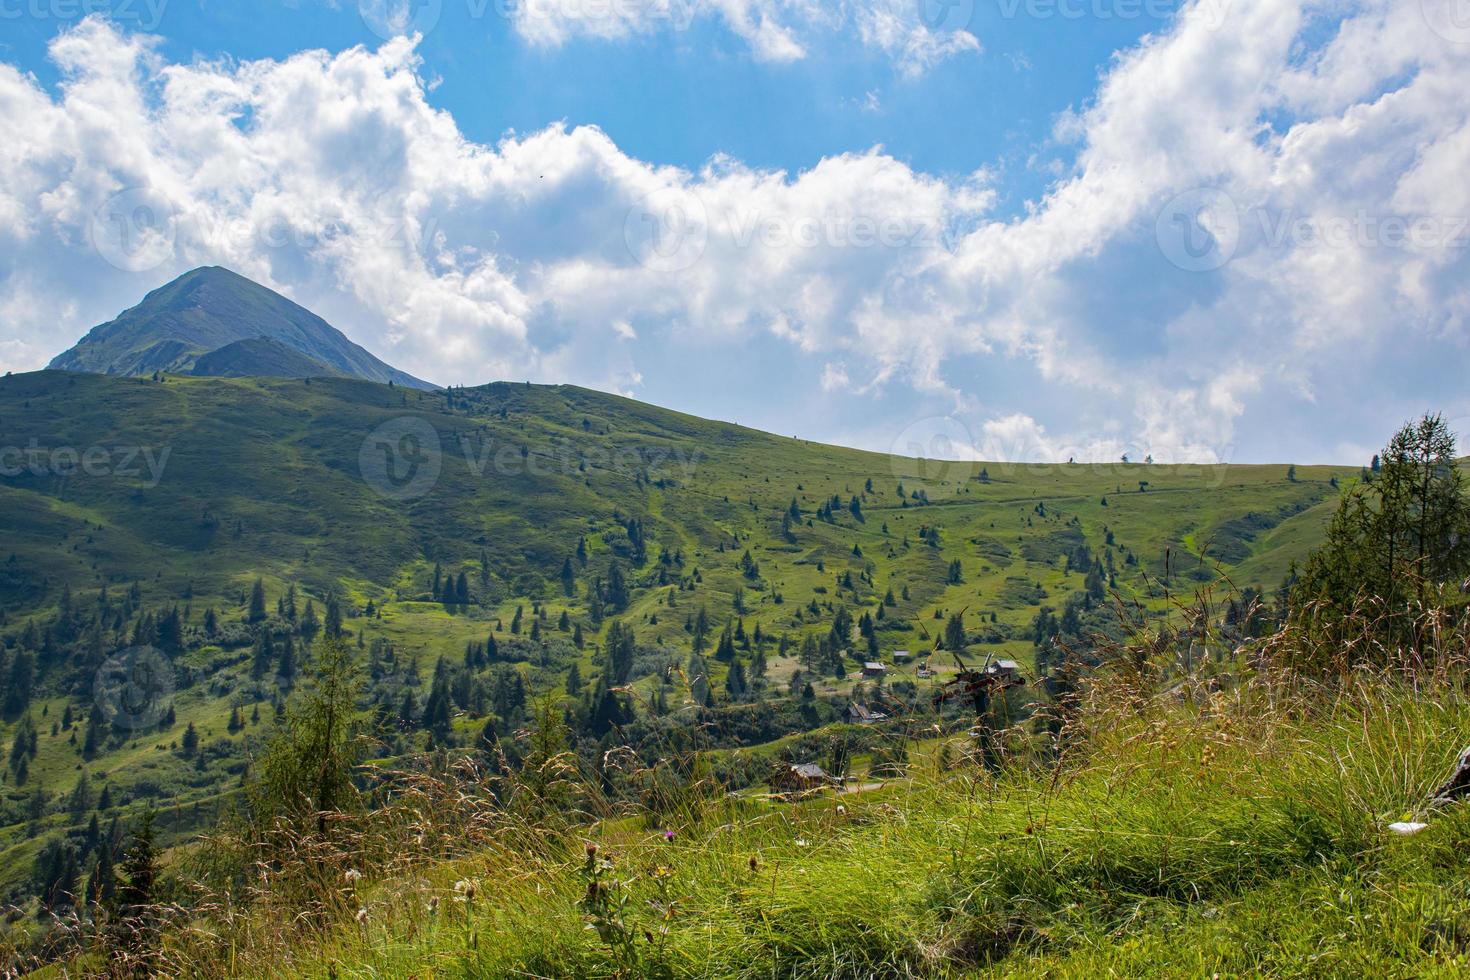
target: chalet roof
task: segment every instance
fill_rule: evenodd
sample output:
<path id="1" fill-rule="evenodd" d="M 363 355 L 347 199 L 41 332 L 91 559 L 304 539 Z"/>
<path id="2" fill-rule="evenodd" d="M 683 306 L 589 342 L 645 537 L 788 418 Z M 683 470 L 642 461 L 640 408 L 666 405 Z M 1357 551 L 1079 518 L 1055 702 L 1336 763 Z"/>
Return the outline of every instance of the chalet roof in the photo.
<path id="1" fill-rule="evenodd" d="M 855 702 L 849 704 L 848 711 L 849 715 L 863 721 L 883 720 L 887 717 L 883 712 L 870 709 L 866 704 Z"/>
<path id="2" fill-rule="evenodd" d="M 805 779 L 819 779 L 823 780 L 831 778 L 820 766 L 814 763 L 803 763 L 799 764 L 791 764 L 790 769 L 792 774 Z"/>
<path id="3" fill-rule="evenodd" d="M 864 662 L 863 669 L 869 671 L 882 671 L 886 670 L 886 666 L 879 662 L 868 661 L 870 662 Z"/>

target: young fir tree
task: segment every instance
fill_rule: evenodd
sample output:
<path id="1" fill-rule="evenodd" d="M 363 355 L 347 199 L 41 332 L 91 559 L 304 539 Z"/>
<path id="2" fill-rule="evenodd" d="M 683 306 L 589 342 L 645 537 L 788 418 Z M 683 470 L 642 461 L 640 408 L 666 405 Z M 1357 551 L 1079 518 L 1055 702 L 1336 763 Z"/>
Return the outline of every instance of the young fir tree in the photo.
<path id="1" fill-rule="evenodd" d="M 303 830 L 313 827 L 319 835 L 327 834 L 330 813 L 356 810 L 360 799 L 351 775 L 357 762 L 358 691 L 361 683 L 349 649 L 340 639 L 325 638 L 318 647 L 304 688 L 288 706 L 283 722 L 268 745 L 247 793 L 251 817 L 259 832 L 267 831 L 278 817 Z"/>
<path id="2" fill-rule="evenodd" d="M 252 586 L 249 602 L 247 617 L 250 623 L 262 622 L 266 617 L 267 612 L 263 581 L 261 578 L 256 578 Z"/>
<path id="3" fill-rule="evenodd" d="M 145 813 L 119 866 L 115 888 L 116 915 L 110 933 L 108 946 L 114 972 L 125 977 L 150 977 L 155 975 L 160 942 L 160 928 L 158 911 L 159 859 L 154 830 L 155 813 L 151 809 Z"/>
<path id="4" fill-rule="evenodd" d="M 1372 482 L 1359 484 L 1344 494 L 1328 528 L 1326 544 L 1310 557 L 1292 589 L 1292 613 L 1304 624 L 1333 624 L 1361 599 L 1378 603 L 1386 614 L 1379 620 L 1382 631 L 1391 639 L 1404 640 L 1413 608 L 1421 608 L 1442 583 L 1461 581 L 1470 571 L 1470 501 L 1466 501 L 1464 479 L 1455 462 L 1455 436 L 1439 415 L 1427 415 L 1397 432 L 1382 453 Z"/>

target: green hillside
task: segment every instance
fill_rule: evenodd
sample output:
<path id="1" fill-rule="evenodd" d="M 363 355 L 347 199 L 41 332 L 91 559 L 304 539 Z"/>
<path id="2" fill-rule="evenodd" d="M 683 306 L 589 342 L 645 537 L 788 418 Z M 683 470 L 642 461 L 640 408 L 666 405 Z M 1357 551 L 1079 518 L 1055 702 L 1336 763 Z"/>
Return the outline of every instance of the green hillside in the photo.
<path id="1" fill-rule="evenodd" d="M 1012 656 L 1031 674 L 1037 630 L 1081 644 L 1116 598 L 1157 614 L 1220 578 L 1270 591 L 1319 538 L 1342 469 L 1279 466 L 1023 465 L 902 459 L 773 436 L 584 389 L 508 384 L 430 392 L 347 379 L 130 378 L 45 371 L 0 380 L 0 602 L 9 693 L 0 738 L 10 761 L 0 792 L 0 885 L 23 900 L 47 846 L 69 840 L 86 874 L 86 825 L 106 788 L 100 822 L 161 805 L 169 840 L 181 840 L 227 806 L 320 631 L 338 617 L 365 665 L 384 766 L 433 746 L 466 751 L 488 736 L 512 745 L 538 691 L 568 690 L 577 745 L 594 754 L 615 726 L 635 748 L 669 736 L 692 673 L 707 677 L 708 739 L 733 789 L 762 779 L 743 749 L 840 720 L 850 699 L 876 702 L 895 716 L 929 703 L 928 688 L 952 675 L 954 660 L 930 655 L 952 615 L 962 613 L 967 657 Z M 124 727 L 95 711 L 97 670 L 139 640 L 163 650 L 172 673 L 167 716 Z M 881 685 L 860 675 L 870 658 L 890 668 Z M 894 650 L 919 654 L 901 665 Z"/>

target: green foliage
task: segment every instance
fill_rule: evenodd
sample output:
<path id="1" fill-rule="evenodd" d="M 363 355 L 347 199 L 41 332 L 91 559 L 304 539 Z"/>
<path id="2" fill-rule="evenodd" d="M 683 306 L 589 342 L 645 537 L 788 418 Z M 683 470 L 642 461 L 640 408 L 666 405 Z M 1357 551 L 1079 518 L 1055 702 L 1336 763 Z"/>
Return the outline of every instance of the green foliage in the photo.
<path id="1" fill-rule="evenodd" d="M 114 921 L 109 936 L 108 949 L 114 972 L 125 977 L 148 977 L 154 975 L 159 953 L 161 920 L 159 905 L 159 856 L 155 839 L 155 812 L 150 810 L 145 813 L 117 870 L 117 880 L 114 891 L 116 908 Z"/>
<path id="2" fill-rule="evenodd" d="M 257 828 L 269 829 L 281 821 L 301 831 L 314 825 L 318 832 L 326 832 L 329 813 L 355 810 L 360 799 L 351 775 L 357 762 L 359 676 L 348 646 L 340 640 L 324 636 L 317 644 L 304 688 L 292 698 L 281 726 L 270 741 L 249 788 L 250 815 Z"/>
<path id="3" fill-rule="evenodd" d="M 1360 651 L 1360 658 L 1383 664 L 1391 649 L 1414 639 L 1408 627 L 1418 608 L 1441 601 L 1438 586 L 1457 583 L 1470 573 L 1470 502 L 1455 457 L 1455 437 L 1441 417 L 1428 415 L 1399 429 L 1376 461 L 1373 478 L 1346 489 L 1327 529 L 1326 543 L 1307 560 L 1292 591 L 1295 620 L 1308 628 L 1338 629 L 1360 604 L 1368 604 L 1379 614 L 1371 631 L 1384 642 Z"/>

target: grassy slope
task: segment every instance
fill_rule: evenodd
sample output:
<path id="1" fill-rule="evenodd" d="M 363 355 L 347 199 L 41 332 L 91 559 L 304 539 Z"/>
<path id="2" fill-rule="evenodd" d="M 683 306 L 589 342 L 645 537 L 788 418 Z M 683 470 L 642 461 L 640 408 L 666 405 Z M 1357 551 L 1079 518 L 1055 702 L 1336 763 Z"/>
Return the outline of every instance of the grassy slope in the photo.
<path id="1" fill-rule="evenodd" d="M 939 772 L 922 762 L 913 779 L 880 791 L 785 805 L 726 799 L 678 824 L 672 841 L 632 820 L 609 820 L 590 830 L 565 835 L 505 820 L 475 856 L 344 890 L 339 925 L 322 938 L 279 925 L 282 918 L 265 912 L 227 962 L 210 936 L 175 936 L 172 954 L 203 976 L 477 977 L 522 976 L 836 977 L 841 976 L 1463 976 L 1470 937 L 1464 894 L 1470 807 L 1443 810 L 1420 837 L 1398 838 L 1384 831 L 1428 796 L 1470 734 L 1470 712 L 1457 692 L 1366 686 L 1312 711 L 1283 699 L 1219 695 L 1198 711 L 1170 703 L 1092 717 L 1089 750 L 1059 773 L 1015 772 L 993 782 L 973 770 Z M 613 861 L 603 885 L 628 898 L 609 940 L 587 927 L 582 840 Z M 467 905 L 452 885 L 458 879 L 477 883 L 477 898 Z"/>
<path id="2" fill-rule="evenodd" d="M 176 602 L 190 588 L 194 623 L 210 605 L 232 620 L 253 577 L 264 575 L 271 603 L 292 580 L 320 597 L 328 587 L 344 590 L 359 609 L 370 599 L 382 607 L 382 618 L 349 620 L 350 628 L 422 654 L 426 677 L 436 655 L 455 656 L 539 592 L 554 623 L 563 607 L 584 623 L 587 583 L 627 541 L 619 520 L 638 516 L 649 530 L 649 562 L 633 572 L 634 598 L 627 615 L 641 641 L 687 657 L 686 619 L 703 604 L 717 626 L 730 615 L 733 592 L 746 589 L 746 628 L 772 633 L 826 630 L 829 614 L 801 613 L 809 600 L 836 601 L 838 574 L 870 572 L 874 583 L 839 597 L 856 611 L 907 585 L 912 596 L 889 614 L 916 629 L 883 634 L 885 648 L 926 649 L 939 610 L 992 614 L 1019 637 L 992 649 L 1028 659 L 1024 630 L 1041 602 L 1057 607 L 1083 577 L 1065 573 L 1060 555 L 1074 521 L 1099 557 L 1110 527 L 1121 590 L 1160 607 L 1141 575 L 1171 573 L 1171 588 L 1186 590 L 1213 577 L 1217 553 L 1239 583 L 1272 586 L 1319 535 L 1334 470 L 1304 466 L 1290 483 L 1283 467 L 1031 466 L 986 463 L 990 482 L 978 482 L 979 466 L 906 460 L 768 435 L 573 387 L 497 384 L 445 396 L 350 380 L 136 379 L 44 372 L 0 380 L 0 445 L 143 447 L 170 454 L 156 487 L 139 477 L 22 476 L 0 479 L 0 525 L 9 562 L 0 565 L 0 600 L 12 616 L 53 604 L 64 579 L 78 592 L 139 581 L 148 605 Z M 82 769 L 180 804 L 213 796 L 235 777 L 225 766 L 197 773 L 168 750 L 192 720 L 210 743 L 223 738 L 229 705 L 260 700 L 229 653 L 194 651 L 200 682 L 179 694 L 177 725 L 83 764 L 65 731 L 49 731 L 64 702 L 36 708 L 41 746 L 32 772 L 53 794 L 68 791 Z M 444 448 L 442 475 L 431 494 L 398 504 L 377 495 L 358 473 L 358 448 L 377 425 L 403 415 L 431 422 Z M 836 523 L 797 527 L 795 545 L 779 538 L 780 514 L 795 496 L 807 518 L 828 496 L 864 496 L 862 524 L 842 510 Z M 435 562 L 468 574 L 477 603 L 458 616 L 422 599 Z M 660 547 L 684 552 L 683 576 L 701 575 L 670 607 L 656 577 Z M 583 536 L 591 556 L 572 597 L 562 596 L 555 574 Z M 743 579 L 737 561 L 747 548 L 762 567 L 760 582 Z M 504 458 L 476 473 L 463 445 Z M 931 505 L 904 507 L 895 487 L 925 491 Z M 17 826 L 0 829 L 0 847 L 28 849 Z M 956 557 L 964 564 L 964 583 L 945 585 L 945 568 Z M 7 876 L 25 869 L 29 860 L 0 852 Z M 924 526 L 940 528 L 938 549 L 919 541 Z M 494 573 L 486 586 L 478 578 L 482 550 Z"/>

